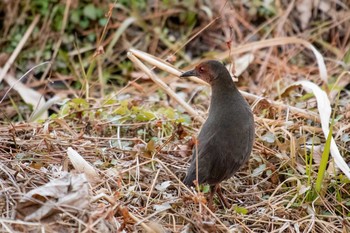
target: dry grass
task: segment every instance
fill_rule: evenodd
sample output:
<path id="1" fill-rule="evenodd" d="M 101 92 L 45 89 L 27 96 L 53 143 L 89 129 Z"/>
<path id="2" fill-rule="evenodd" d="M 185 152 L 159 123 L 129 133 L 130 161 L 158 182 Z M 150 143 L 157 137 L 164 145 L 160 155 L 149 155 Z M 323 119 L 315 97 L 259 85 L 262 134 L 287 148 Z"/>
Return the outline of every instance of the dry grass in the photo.
<path id="1" fill-rule="evenodd" d="M 350 39 L 348 7 L 331 2 L 329 11 L 314 8 L 309 24 L 304 27 L 305 18 L 293 3 L 281 1 L 281 5 L 274 7 L 275 12 L 270 14 L 267 7 L 256 6 L 251 3 L 233 5 L 224 1 L 217 5 L 206 5 L 204 0 L 196 3 L 179 3 L 167 8 L 162 1 L 157 6 L 119 7 L 109 12 L 109 22 L 106 27 L 98 26 L 77 30 L 79 43 L 87 43 L 69 47 L 68 38 L 64 34 L 52 45 L 53 67 L 48 79 L 40 77 L 48 71 L 44 68 L 24 80 L 26 86 L 39 92 L 48 100 L 59 94 L 60 100 L 50 104 L 50 119 L 29 123 L 31 108 L 22 101 L 18 93 L 2 82 L 0 88 L 0 96 L 5 96 L 1 104 L 0 147 L 0 232 L 7 232 L 255 232 L 350 232 L 349 211 L 350 199 L 349 180 L 330 159 L 320 195 L 312 196 L 325 140 L 321 125 L 315 97 L 296 87 L 284 93 L 285 88 L 300 80 L 308 80 L 320 86 L 328 94 L 335 117 L 333 136 L 343 158 L 348 164 L 350 147 L 349 43 Z M 250 52 L 254 55 L 253 61 L 240 77 L 237 84 L 249 101 L 255 114 L 256 128 L 256 142 L 249 162 L 232 178 L 222 183 L 223 192 L 233 206 L 227 210 L 215 199 L 216 209 L 212 212 L 206 207 L 206 193 L 190 189 L 182 184 L 191 152 L 192 142 L 201 125 L 201 118 L 206 118 L 210 89 L 187 80 L 182 80 L 156 68 L 150 67 L 171 90 L 190 104 L 193 114 L 181 107 L 175 98 L 169 98 L 163 90 L 127 60 L 126 53 L 131 47 L 144 51 L 183 69 L 202 60 L 214 58 L 230 62 L 243 53 Z M 32 197 L 40 204 L 24 206 L 20 201 L 28 192 L 59 178 L 65 171 L 73 178 L 78 170 L 67 156 L 69 146 L 76 151 L 99 172 L 95 181 L 86 181 L 89 193 L 79 198 L 89 202 L 83 209 L 75 205 L 55 205 L 55 212 L 38 220 L 28 220 L 27 216 L 47 201 L 39 195 Z M 30 58 L 25 55 L 33 49 L 24 46 L 9 74 L 19 78 L 27 69 L 29 64 L 43 62 L 51 39 L 45 34 L 56 33 L 41 17 L 39 27 L 42 36 L 34 36 L 29 42 L 38 52 Z M 19 26 L 15 20 L 21 5 L 20 1 L 12 1 L 4 10 L 9 19 L 4 26 L 4 39 L 11 34 L 9 28 Z M 67 10 L 79 9 L 73 0 L 70 5 L 62 9 L 62 25 L 68 31 L 70 25 Z M 186 9 L 199 9 L 196 23 L 189 23 L 191 17 Z M 100 38 L 96 44 L 88 43 L 86 39 L 91 31 Z M 310 48 L 311 43 L 321 54 L 316 56 Z M 56 52 L 62 43 L 65 55 Z M 106 5 L 95 3 L 107 12 Z M 320 59 L 325 61 L 325 68 L 320 65 Z M 5 48 L 8 44 L 1 40 L 1 46 Z M 28 26 L 31 20 L 23 16 Z M 10 52 L 0 55 L 10 57 Z M 195 112 L 200 118 L 193 118 Z M 326 69 L 328 76 L 322 73 Z"/>

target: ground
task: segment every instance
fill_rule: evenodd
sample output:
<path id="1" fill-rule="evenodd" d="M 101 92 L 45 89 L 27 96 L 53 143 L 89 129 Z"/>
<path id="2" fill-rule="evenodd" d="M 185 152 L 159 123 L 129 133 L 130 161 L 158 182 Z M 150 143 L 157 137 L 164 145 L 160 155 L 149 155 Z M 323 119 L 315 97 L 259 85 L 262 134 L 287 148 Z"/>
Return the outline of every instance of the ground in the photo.
<path id="1" fill-rule="evenodd" d="M 349 1 L 214 1 L 119 1 L 95 0 L 90 3 L 75 0 L 57 1 L 27 1 L 14 0 L 0 2 L 1 53 L 0 92 L 0 214 L 1 232 L 130 232 L 350 232 L 349 214 L 350 110 L 350 26 Z M 216 197 L 213 211 L 207 208 L 208 186 L 203 186 L 198 190 L 185 187 L 182 182 L 200 128 L 207 115 L 210 98 L 210 88 L 197 80 L 178 79 L 180 73 L 207 59 L 216 59 L 224 62 L 235 76 L 236 84 L 251 106 L 255 116 L 256 132 L 255 144 L 249 161 L 230 179 L 222 183 L 223 193 L 232 205 L 225 209 Z M 153 54 L 166 68 L 148 62 Z M 132 60 L 132 55 L 141 60 L 145 67 Z M 138 51 L 146 52 L 146 59 L 139 56 Z"/>

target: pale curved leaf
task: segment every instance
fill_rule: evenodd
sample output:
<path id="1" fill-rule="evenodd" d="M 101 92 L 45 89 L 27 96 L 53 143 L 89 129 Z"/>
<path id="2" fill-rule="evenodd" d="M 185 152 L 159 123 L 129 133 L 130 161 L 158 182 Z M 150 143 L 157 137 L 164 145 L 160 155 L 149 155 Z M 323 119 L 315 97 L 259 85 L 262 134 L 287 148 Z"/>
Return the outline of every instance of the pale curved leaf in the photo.
<path id="1" fill-rule="evenodd" d="M 317 107 L 320 117 L 322 130 L 324 134 L 325 138 L 327 138 L 329 131 L 329 126 L 331 114 L 331 107 L 330 102 L 326 93 L 320 87 L 313 83 L 309 81 L 303 80 L 305 81 L 300 81 L 296 82 L 287 88 L 294 86 L 302 86 L 307 92 L 311 92 L 315 95 L 317 103 Z M 333 137 L 331 139 L 331 144 L 330 149 L 332 157 L 333 156 L 335 163 L 344 174 L 350 179 L 350 168 L 344 160 L 340 153 L 338 148 Z"/>

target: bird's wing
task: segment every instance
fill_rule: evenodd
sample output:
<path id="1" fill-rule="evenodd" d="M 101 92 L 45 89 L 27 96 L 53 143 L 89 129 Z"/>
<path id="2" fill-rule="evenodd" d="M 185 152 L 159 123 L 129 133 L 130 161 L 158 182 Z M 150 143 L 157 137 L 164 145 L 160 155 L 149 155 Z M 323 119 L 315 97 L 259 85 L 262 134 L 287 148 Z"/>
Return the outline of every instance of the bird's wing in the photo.
<path id="1" fill-rule="evenodd" d="M 208 172 L 211 168 L 211 161 L 210 161 L 212 157 L 210 153 L 206 153 L 208 147 L 215 146 L 214 144 L 210 146 L 212 139 L 215 135 L 215 132 L 213 135 L 206 137 L 201 137 L 201 134 L 199 135 L 198 140 L 198 144 L 194 146 L 193 150 L 192 151 L 192 157 L 187 172 L 184 182 L 187 185 L 193 185 L 193 181 L 196 180 L 196 168 L 197 166 L 196 161 L 197 156 L 198 158 L 198 180 L 199 184 L 205 183 L 207 180 L 207 174 Z"/>
<path id="2" fill-rule="evenodd" d="M 233 127 L 231 131 L 227 129 L 220 131 L 223 127 L 212 130 L 213 134 L 209 135 L 199 135 L 198 140 L 199 140 L 198 151 L 198 180 L 200 184 L 203 183 L 215 184 L 231 177 L 249 157 L 249 154 L 251 150 L 251 143 L 249 139 L 245 137 L 237 137 L 237 135 L 248 135 L 251 130 L 247 124 L 247 127 L 240 127 L 240 132 L 237 132 Z M 196 180 L 196 148 L 194 148 L 191 162 L 184 182 L 188 185 L 193 185 L 193 180 Z"/>

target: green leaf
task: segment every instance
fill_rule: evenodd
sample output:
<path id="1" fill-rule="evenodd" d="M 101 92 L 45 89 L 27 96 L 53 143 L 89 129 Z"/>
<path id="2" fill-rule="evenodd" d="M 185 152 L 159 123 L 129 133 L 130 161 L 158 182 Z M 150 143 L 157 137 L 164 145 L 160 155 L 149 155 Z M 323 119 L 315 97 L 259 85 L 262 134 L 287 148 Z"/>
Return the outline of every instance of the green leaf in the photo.
<path id="1" fill-rule="evenodd" d="M 88 28 L 89 24 L 89 20 L 85 19 L 84 19 L 80 20 L 80 21 L 79 25 L 84 29 Z"/>
<path id="2" fill-rule="evenodd" d="M 49 119 L 54 120 L 52 119 L 57 119 L 58 118 L 58 114 L 54 113 L 55 114 L 51 114 L 49 118 Z"/>
<path id="3" fill-rule="evenodd" d="M 81 11 L 76 10 L 72 10 L 74 11 L 71 11 L 70 17 L 70 21 L 75 24 L 79 24 L 80 23 Z"/>
<path id="4" fill-rule="evenodd" d="M 323 153 L 322 152 L 322 156 L 318 172 L 315 186 L 315 190 L 319 193 L 321 190 L 322 185 L 324 178 L 325 173 L 329 158 L 330 148 L 333 128 L 332 125 L 331 125 L 327 138 Z"/>
<path id="5" fill-rule="evenodd" d="M 248 213 L 248 209 L 244 208 L 245 207 L 240 207 L 235 205 L 233 208 L 235 212 L 241 214 L 246 215 Z"/>
<path id="6" fill-rule="evenodd" d="M 170 108 L 162 108 L 158 109 L 158 111 L 157 112 L 162 115 L 164 115 L 166 119 L 175 119 L 176 115 L 175 111 L 174 109 L 169 107 Z"/>
<path id="7" fill-rule="evenodd" d="M 349 64 L 350 62 L 350 48 L 349 48 L 344 57 L 344 63 Z"/>
<path id="8" fill-rule="evenodd" d="M 97 16 L 97 10 L 93 4 L 89 4 L 85 6 L 83 12 L 84 16 L 85 16 L 90 19 L 92 20 L 96 20 Z"/>
<path id="9" fill-rule="evenodd" d="M 114 111 L 113 113 L 115 114 L 122 115 L 122 116 L 129 115 L 131 112 L 128 107 L 128 101 L 126 100 L 122 100 L 120 104 L 122 105 L 115 110 Z"/>
<path id="10" fill-rule="evenodd" d="M 210 189 L 210 185 L 203 185 L 202 188 L 201 187 L 203 193 L 209 193 Z"/>
<path id="11" fill-rule="evenodd" d="M 84 99 L 80 98 L 75 98 L 74 100 L 73 98 L 71 102 L 76 105 L 76 107 L 75 105 L 76 109 L 87 108 L 89 107 L 89 103 Z"/>
<path id="12" fill-rule="evenodd" d="M 107 24 L 108 20 L 106 18 L 102 18 L 98 20 L 99 25 L 103 27 L 104 26 Z"/>
<path id="13" fill-rule="evenodd" d="M 149 121 L 155 118 L 156 117 L 154 113 L 152 112 L 139 107 L 134 106 L 134 107 L 131 108 L 133 115 L 134 113 L 136 117 L 135 118 L 136 121 L 140 121 L 142 122 Z"/>

